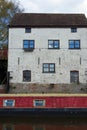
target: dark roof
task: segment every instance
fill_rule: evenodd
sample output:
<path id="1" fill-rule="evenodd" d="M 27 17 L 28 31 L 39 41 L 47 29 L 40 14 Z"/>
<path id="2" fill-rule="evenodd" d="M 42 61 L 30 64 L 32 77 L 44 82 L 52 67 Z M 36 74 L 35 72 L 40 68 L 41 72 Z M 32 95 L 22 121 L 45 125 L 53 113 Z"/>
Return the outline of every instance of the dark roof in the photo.
<path id="1" fill-rule="evenodd" d="M 10 24 L 9 23 L 9 27 L 87 27 L 87 20 L 84 14 L 47 14 L 35 13 L 37 14 L 33 13 L 19 13 L 15 14 Z"/>

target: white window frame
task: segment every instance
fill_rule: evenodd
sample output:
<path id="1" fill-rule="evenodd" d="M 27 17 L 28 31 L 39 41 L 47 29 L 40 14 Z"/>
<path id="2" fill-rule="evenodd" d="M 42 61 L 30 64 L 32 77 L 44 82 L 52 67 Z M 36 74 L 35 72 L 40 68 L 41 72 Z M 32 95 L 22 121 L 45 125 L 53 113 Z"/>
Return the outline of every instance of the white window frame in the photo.
<path id="1" fill-rule="evenodd" d="M 33 102 L 33 106 L 36 107 L 45 107 L 45 100 L 43 99 L 35 99 Z M 36 105 L 39 104 L 40 104 L 40 105 Z M 41 102 L 43 103 L 40 103 Z M 41 104 L 42 104 L 43 105 L 41 105 Z"/>
<path id="2" fill-rule="evenodd" d="M 15 105 L 15 100 L 13 99 L 4 99 L 3 102 L 3 106 L 6 107 L 14 107 Z M 10 103 L 10 100 L 12 102 L 13 100 L 13 103 Z M 12 105 L 11 106 L 11 104 L 12 104 Z"/>

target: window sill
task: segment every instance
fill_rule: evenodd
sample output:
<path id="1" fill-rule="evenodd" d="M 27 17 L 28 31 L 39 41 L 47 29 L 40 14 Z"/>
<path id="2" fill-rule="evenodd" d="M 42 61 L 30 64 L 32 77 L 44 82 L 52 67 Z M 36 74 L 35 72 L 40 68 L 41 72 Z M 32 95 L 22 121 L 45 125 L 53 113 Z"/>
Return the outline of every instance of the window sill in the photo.
<path id="1" fill-rule="evenodd" d="M 61 48 L 47 48 L 50 50 L 59 50 Z"/>
<path id="2" fill-rule="evenodd" d="M 48 74 L 55 74 L 55 72 L 43 72 L 41 73 Z"/>
<path id="3" fill-rule="evenodd" d="M 32 82 L 29 80 L 23 80 L 23 82 Z"/>
<path id="4" fill-rule="evenodd" d="M 69 48 L 69 50 L 80 50 L 82 48 Z"/>
<path id="5" fill-rule="evenodd" d="M 25 49 L 24 48 L 22 49 L 26 52 L 33 52 L 35 50 L 33 49 L 29 49 L 31 48 Z"/>

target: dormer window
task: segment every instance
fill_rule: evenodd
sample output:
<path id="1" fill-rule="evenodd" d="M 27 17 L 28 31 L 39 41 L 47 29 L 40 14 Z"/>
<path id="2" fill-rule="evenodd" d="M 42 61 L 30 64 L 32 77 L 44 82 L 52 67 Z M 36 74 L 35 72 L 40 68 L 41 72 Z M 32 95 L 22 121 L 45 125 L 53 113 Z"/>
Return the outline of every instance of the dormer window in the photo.
<path id="1" fill-rule="evenodd" d="M 25 27 L 25 33 L 31 33 L 31 28 L 27 27 L 26 29 Z"/>
<path id="2" fill-rule="evenodd" d="M 72 34 L 73 33 L 77 32 L 77 28 L 76 27 L 72 27 L 71 30 Z"/>

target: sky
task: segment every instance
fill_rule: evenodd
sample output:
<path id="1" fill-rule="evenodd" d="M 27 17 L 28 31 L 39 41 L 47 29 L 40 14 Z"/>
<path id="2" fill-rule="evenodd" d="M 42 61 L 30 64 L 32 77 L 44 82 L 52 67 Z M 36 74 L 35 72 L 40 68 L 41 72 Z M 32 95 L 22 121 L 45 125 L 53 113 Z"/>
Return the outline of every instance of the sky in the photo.
<path id="1" fill-rule="evenodd" d="M 84 13 L 87 17 L 87 0 L 19 0 L 21 5 L 22 5 L 26 13 Z"/>

